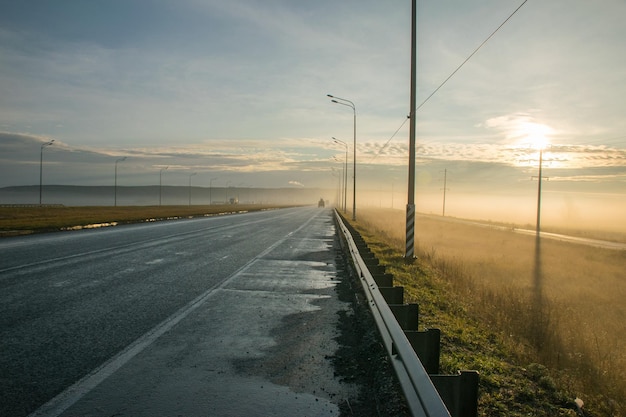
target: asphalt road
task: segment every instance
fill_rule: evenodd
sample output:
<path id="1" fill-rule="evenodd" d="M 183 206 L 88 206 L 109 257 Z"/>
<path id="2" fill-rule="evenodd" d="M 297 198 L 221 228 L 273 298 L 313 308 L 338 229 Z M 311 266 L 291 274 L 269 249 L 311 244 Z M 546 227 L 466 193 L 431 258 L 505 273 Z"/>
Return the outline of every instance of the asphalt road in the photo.
<path id="1" fill-rule="evenodd" d="M 339 403 L 354 393 L 354 388 L 336 381 L 328 359 L 336 347 L 333 340 L 338 310 L 344 308 L 333 291 L 337 278 L 334 229 L 329 209 L 300 208 L 195 219 L 171 221 L 4 239 L 0 240 L 0 416 L 46 415 L 137 416 L 161 415 L 337 415 Z"/>

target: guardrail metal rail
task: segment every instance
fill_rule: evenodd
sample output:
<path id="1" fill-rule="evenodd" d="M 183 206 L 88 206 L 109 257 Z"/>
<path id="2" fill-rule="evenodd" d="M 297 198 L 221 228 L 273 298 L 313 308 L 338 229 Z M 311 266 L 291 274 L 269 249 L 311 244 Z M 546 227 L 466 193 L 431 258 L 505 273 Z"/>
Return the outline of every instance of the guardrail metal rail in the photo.
<path id="1" fill-rule="evenodd" d="M 385 272 L 385 267 L 380 265 L 360 235 L 341 215 L 338 211 L 334 210 L 336 224 L 340 234 L 342 244 L 351 257 L 353 266 L 359 278 L 370 308 L 411 413 L 415 417 L 476 417 L 479 375 L 477 371 L 461 371 L 456 375 L 439 375 L 440 329 L 418 330 L 419 304 L 405 304 L 403 299 L 404 287 L 393 286 L 393 277 Z"/>

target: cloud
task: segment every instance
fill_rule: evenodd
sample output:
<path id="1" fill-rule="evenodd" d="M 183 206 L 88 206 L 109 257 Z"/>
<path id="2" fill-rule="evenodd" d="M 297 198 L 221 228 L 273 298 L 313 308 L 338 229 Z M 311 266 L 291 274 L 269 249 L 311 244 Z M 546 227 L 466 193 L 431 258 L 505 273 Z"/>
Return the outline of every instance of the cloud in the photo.
<path id="1" fill-rule="evenodd" d="M 312 145 L 308 148 L 296 148 L 290 139 L 282 140 L 276 139 L 271 147 L 266 141 L 250 140 L 224 140 L 215 142 L 184 144 L 173 146 L 157 146 L 153 147 L 137 146 L 116 147 L 74 146 L 55 139 L 54 145 L 45 149 L 44 164 L 51 169 L 45 169 L 50 182 L 72 184 L 88 182 L 95 183 L 108 183 L 116 160 L 123 157 L 128 158 L 118 165 L 118 175 L 148 180 L 162 167 L 169 166 L 167 176 L 186 174 L 193 170 L 201 173 L 222 172 L 226 175 L 244 175 L 268 173 L 319 172 L 329 171 L 331 163 L 326 155 L 327 150 Z M 54 138 L 6 132 L 0 132 L 0 186 L 16 185 L 22 183 L 31 184 L 38 181 L 40 145 Z"/>
<path id="2" fill-rule="evenodd" d="M 504 164 L 515 166 L 537 166 L 539 158 L 538 151 L 529 144 L 503 143 L 464 143 L 428 141 L 430 142 L 418 142 L 416 156 L 418 160 L 426 161 L 431 160 L 470 161 Z M 596 167 L 626 167 L 626 149 L 599 145 L 558 145 L 547 146 L 544 151 L 544 165 L 554 168 L 570 169 Z M 380 143 L 364 143 L 359 146 L 357 159 L 361 163 L 377 165 L 406 165 L 408 160 L 408 145 L 391 143 L 383 147 Z"/>
<path id="3" fill-rule="evenodd" d="M 49 142 L 52 138 L 48 136 L 27 134 L 10 132 L 4 132 L 0 131 L 0 144 L 2 147 L 3 151 L 18 150 L 35 145 L 41 145 L 42 143 Z"/>
<path id="4" fill-rule="evenodd" d="M 538 136 L 543 137 L 548 137 L 555 134 L 555 130 L 546 124 L 539 121 L 529 112 L 518 112 L 487 119 L 484 123 L 480 124 L 488 129 L 494 129 L 504 136 L 506 142 L 518 144 L 526 143 L 526 144 L 534 142 Z"/>
<path id="5" fill-rule="evenodd" d="M 288 184 L 291 185 L 299 187 L 303 187 L 305 186 L 301 183 L 297 181 L 291 180 L 293 181 L 289 181 Z"/>
<path id="6" fill-rule="evenodd" d="M 582 175 L 558 176 L 550 176 L 548 181 L 552 181 L 556 182 L 558 181 L 565 182 L 592 182 L 597 183 L 611 181 L 626 183 L 626 171 L 621 173 L 594 174 Z"/>

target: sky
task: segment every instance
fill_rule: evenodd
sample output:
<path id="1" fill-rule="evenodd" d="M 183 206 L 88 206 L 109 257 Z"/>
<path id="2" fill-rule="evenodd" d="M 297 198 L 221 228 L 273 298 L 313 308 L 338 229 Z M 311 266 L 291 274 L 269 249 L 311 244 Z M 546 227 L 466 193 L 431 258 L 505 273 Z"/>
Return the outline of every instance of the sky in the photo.
<path id="1" fill-rule="evenodd" d="M 338 187 L 345 166 L 346 148 L 332 139 L 346 143 L 351 184 L 354 133 L 352 108 L 332 103 L 327 93 L 352 101 L 356 110 L 357 195 L 365 204 L 401 206 L 406 203 L 410 96 L 410 47 L 411 1 L 391 0 L 296 1 L 292 0 L 111 0 L 103 2 L 76 0 L 0 1 L 0 187 L 40 184 L 40 165 L 44 184 L 113 185 L 115 168 L 120 185 L 186 185 L 193 176 L 194 185 L 269 187 Z M 550 192 L 563 210 L 576 214 L 589 210 L 585 202 L 594 201 L 619 209 L 626 208 L 626 25 L 624 0 L 437 0 L 418 0 L 417 71 L 417 208 L 438 213 L 443 188 L 447 190 L 450 212 L 460 214 L 489 197 L 500 212 L 518 196 L 531 205 L 537 187 L 538 143 L 543 143 L 546 204 L 550 204 Z"/>

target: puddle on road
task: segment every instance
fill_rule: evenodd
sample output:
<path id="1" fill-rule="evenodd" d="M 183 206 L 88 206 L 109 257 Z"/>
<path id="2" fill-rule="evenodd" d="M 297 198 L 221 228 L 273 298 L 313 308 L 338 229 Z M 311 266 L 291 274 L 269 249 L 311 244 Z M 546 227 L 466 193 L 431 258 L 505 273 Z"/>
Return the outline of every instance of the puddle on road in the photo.
<path id="1" fill-rule="evenodd" d="M 289 260 L 261 259 L 256 261 L 254 271 L 243 273 L 237 281 L 227 286 L 228 289 L 238 289 L 262 291 L 305 293 L 315 290 L 336 286 L 336 270 L 325 262 Z"/>
<path id="2" fill-rule="evenodd" d="M 261 378 L 278 386 L 286 387 L 297 394 L 299 399 L 311 397 L 324 406 L 318 410 L 325 414 L 304 414 L 308 415 L 330 415 L 327 403 L 333 406 L 339 416 L 338 405 L 352 398 L 356 398 L 358 390 L 356 386 L 342 381 L 335 377 L 335 372 L 331 359 L 339 347 L 336 341 L 337 329 L 338 311 L 346 308 L 346 303 L 339 301 L 335 294 L 335 289 L 326 287 L 311 291 L 316 294 L 301 294 L 292 296 L 293 313 L 282 316 L 268 332 L 273 342 L 262 347 L 257 355 L 239 356 L 231 360 L 232 366 L 239 375 L 256 378 Z M 303 415 L 287 413 L 283 415 Z"/>
<path id="3" fill-rule="evenodd" d="M 339 407 L 327 399 L 310 394 L 294 392 L 287 387 L 276 385 L 265 380 L 253 380 L 240 381 L 237 386 L 236 396 L 228 400 L 229 396 L 233 397 L 235 393 L 225 393 L 213 392 L 219 396 L 214 402 L 209 399 L 208 411 L 213 415 L 220 416 L 248 416 L 257 415 L 260 409 L 264 416 L 308 416 L 315 417 L 339 415 Z"/>

